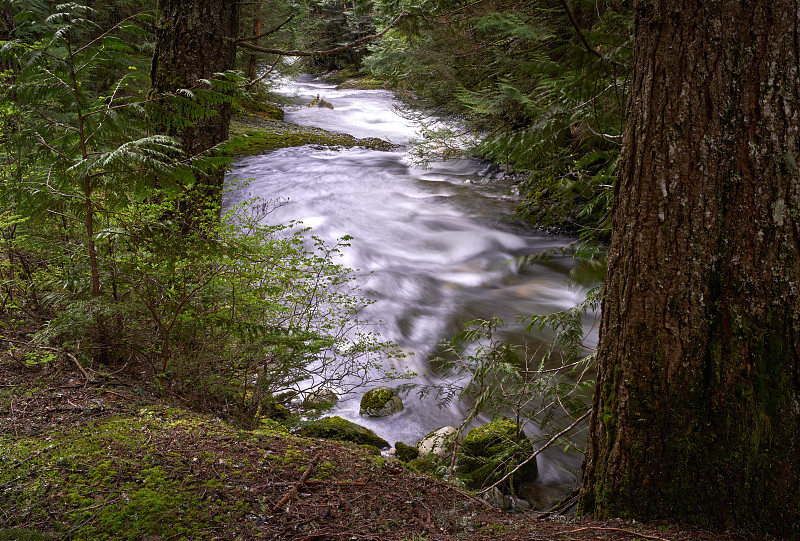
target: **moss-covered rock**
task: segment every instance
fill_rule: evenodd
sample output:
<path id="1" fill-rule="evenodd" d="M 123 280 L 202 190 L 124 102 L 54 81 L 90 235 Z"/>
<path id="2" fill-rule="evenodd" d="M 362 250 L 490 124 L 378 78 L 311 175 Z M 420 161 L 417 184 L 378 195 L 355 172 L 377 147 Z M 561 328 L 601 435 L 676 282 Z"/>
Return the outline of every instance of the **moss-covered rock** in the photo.
<path id="1" fill-rule="evenodd" d="M 236 116 L 231 124 L 229 140 L 219 146 L 226 156 L 256 155 L 272 151 L 277 149 L 311 144 L 332 147 L 361 147 L 375 150 L 390 151 L 396 147 L 392 143 L 378 138 L 369 138 L 359 139 L 347 134 L 330 132 L 319 128 L 302 126 L 275 120 L 271 120 L 256 114 Z"/>
<path id="2" fill-rule="evenodd" d="M 408 462 L 414 459 L 419 457 L 419 452 L 416 447 L 408 445 L 398 440 L 395 444 L 396 455 L 398 459 L 404 462 Z"/>
<path id="3" fill-rule="evenodd" d="M 347 79 L 336 87 L 337 90 L 347 89 L 370 90 L 387 89 L 389 86 L 389 82 L 384 80 L 378 79 L 371 76 L 364 76 L 362 77 L 352 77 Z"/>
<path id="4" fill-rule="evenodd" d="M 458 428 L 451 426 L 444 426 L 433 431 L 419 441 L 416 446 L 419 452 L 420 456 L 424 457 L 435 456 L 433 457 L 444 458 L 450 456 L 454 451 L 457 440 Z"/>
<path id="5" fill-rule="evenodd" d="M 493 484 L 515 468 L 533 453 L 533 446 L 516 423 L 508 419 L 496 419 L 489 423 L 471 430 L 463 440 L 458 456 L 458 474 L 470 488 L 479 488 Z M 524 481 L 534 481 L 539 473 L 535 459 L 523 466 L 513 477 L 513 484 L 517 486 Z"/>
<path id="6" fill-rule="evenodd" d="M 341 441 L 350 442 L 362 445 L 372 445 L 379 448 L 388 447 L 389 443 L 385 440 L 379 437 L 372 431 L 362 426 L 344 419 L 338 416 L 333 416 L 313 421 L 309 421 L 303 424 L 296 432 L 299 436 L 316 437 Z"/>
<path id="7" fill-rule="evenodd" d="M 335 392 L 330 389 L 325 388 L 309 393 L 302 402 L 302 407 L 305 409 L 317 409 L 326 410 L 331 408 L 337 404 L 339 399 Z"/>
<path id="8" fill-rule="evenodd" d="M 402 400 L 396 390 L 386 386 L 380 386 L 369 391 L 364 394 L 360 403 L 360 415 L 372 417 L 385 417 L 391 415 L 400 411 L 404 408 Z"/>

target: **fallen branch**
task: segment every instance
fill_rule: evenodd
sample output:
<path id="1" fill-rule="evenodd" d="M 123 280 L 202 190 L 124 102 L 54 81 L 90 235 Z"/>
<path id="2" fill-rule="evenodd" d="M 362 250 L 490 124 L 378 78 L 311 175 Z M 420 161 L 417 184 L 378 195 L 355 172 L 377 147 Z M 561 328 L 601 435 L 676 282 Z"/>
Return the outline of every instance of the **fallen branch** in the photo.
<path id="1" fill-rule="evenodd" d="M 63 354 L 69 358 L 78 368 L 86 380 L 81 386 L 84 387 L 91 382 L 94 383 L 91 378 L 73 354 L 63 349 L 56 348 L 34 344 L 28 342 L 7 338 L 2 339 L 2 340 L 10 343 L 23 345 L 35 349 L 56 353 Z"/>
<path id="2" fill-rule="evenodd" d="M 572 530 L 551 534 L 554 535 L 564 535 L 589 530 L 616 531 L 626 533 L 637 537 L 659 541 L 670 541 L 661 537 L 651 536 L 638 532 L 633 531 L 620 528 L 610 527 L 600 527 L 588 526 Z"/>
<path id="3" fill-rule="evenodd" d="M 317 453 L 302 475 L 298 483 L 289 490 L 278 503 L 273 506 L 273 512 L 278 512 L 285 505 L 290 502 L 298 495 L 299 491 L 305 483 L 310 475 L 315 465 L 321 457 L 320 453 Z"/>
<path id="4" fill-rule="evenodd" d="M 84 376 L 86 380 L 83 385 L 84 387 L 91 381 L 90 377 L 86 371 L 79 362 L 77 358 L 72 354 L 66 351 L 63 351 L 64 354 L 73 361 L 73 362 Z"/>

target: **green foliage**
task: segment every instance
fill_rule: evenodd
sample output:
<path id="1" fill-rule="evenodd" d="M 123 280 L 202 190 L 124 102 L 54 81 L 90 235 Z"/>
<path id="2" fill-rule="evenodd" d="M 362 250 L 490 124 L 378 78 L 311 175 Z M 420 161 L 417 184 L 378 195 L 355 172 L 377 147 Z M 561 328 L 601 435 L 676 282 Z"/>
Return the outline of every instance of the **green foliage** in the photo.
<path id="1" fill-rule="evenodd" d="M 459 429 L 464 428 L 480 415 L 499 418 L 509 416 L 513 418 L 499 421 L 503 427 L 513 425 L 513 437 L 507 437 L 507 442 L 499 444 L 505 450 L 501 453 L 489 453 L 481 458 L 469 453 L 460 458 L 466 481 L 476 486 L 497 482 L 512 471 L 524 457 L 539 446 L 558 444 L 568 451 L 582 451 L 582 439 L 573 432 L 563 430 L 565 426 L 585 415 L 589 408 L 587 399 L 594 383 L 587 377 L 590 358 L 560 356 L 538 353 L 498 337 L 505 324 L 499 317 L 470 322 L 450 341 L 444 343 L 439 357 L 433 360 L 451 383 L 416 388 L 421 395 L 435 393 L 444 404 L 456 399 L 469 406 L 469 413 Z M 569 320 L 563 328 L 571 332 L 573 320 Z M 558 316 L 544 320 L 556 324 Z M 534 476 L 532 463 L 526 472 Z M 499 477 L 494 474 L 495 470 L 504 472 Z"/>
<path id="2" fill-rule="evenodd" d="M 322 51 L 333 49 L 353 42 L 368 35 L 375 33 L 375 22 L 366 9 L 355 2 L 345 3 L 338 0 L 305 0 L 304 5 L 306 12 L 303 28 L 303 45 L 307 50 Z M 312 57 L 309 63 L 311 68 L 318 71 L 325 71 L 341 69 L 357 70 L 367 51 L 366 46 L 359 46 L 334 54 Z"/>
<path id="3" fill-rule="evenodd" d="M 354 285 L 354 274 L 336 262 L 346 237 L 333 247 L 290 226 L 265 224 L 271 203 L 245 202 L 222 213 L 216 194 L 195 189 L 196 181 L 225 161 L 211 154 L 187 157 L 176 139 L 152 133 L 156 127 L 182 128 L 213 112 L 215 106 L 227 100 L 240 77 L 230 73 L 200 82 L 198 88 L 178 90 L 173 96 L 145 96 L 146 70 L 133 69 L 140 56 L 124 38 L 130 30 L 138 44 L 149 16 L 132 16 L 107 30 L 97 28 L 93 9 L 77 4 L 63 4 L 49 14 L 45 6 L 22 14 L 29 21 L 21 37 L 5 44 L 2 51 L 19 67 L 3 97 L 13 97 L 17 106 L 3 108 L 6 130 L 2 139 L 3 179 L 0 196 L 7 209 L 0 222 L 3 256 L 0 267 L 7 321 L 24 320 L 25 332 L 39 344 L 73 351 L 84 365 L 136 363 L 149 368 L 160 388 L 196 397 L 196 402 L 246 422 L 275 412 L 269 399 L 279 391 L 308 392 L 332 384 L 344 393 L 367 378 L 381 377 L 375 358 L 391 354 L 357 317 L 363 304 Z M 113 83 L 98 85 L 96 79 L 116 70 L 122 75 Z"/>
<path id="4" fill-rule="evenodd" d="M 378 0 L 374 3 L 379 14 L 387 21 L 405 9 L 410 15 L 381 41 L 371 46 L 373 53 L 363 63 L 372 73 L 392 80 L 396 86 L 414 91 L 412 106 L 456 114 L 470 130 L 481 134 L 476 144 L 465 147 L 461 134 L 432 131 L 425 136 L 439 136 L 438 144 L 423 146 L 422 155 L 449 157 L 456 151 L 479 154 L 487 159 L 530 173 L 520 188 L 526 199 L 518 212 L 532 223 L 577 231 L 588 228 L 603 240 L 610 229 L 611 192 L 621 140 L 632 23 L 631 9 L 620 3 L 597 4 L 582 0 L 569 2 L 570 14 L 560 5 L 539 0 L 523 3 L 512 1 L 462 3 L 449 0 L 419 2 Z M 571 23 L 571 14 L 580 30 Z"/>

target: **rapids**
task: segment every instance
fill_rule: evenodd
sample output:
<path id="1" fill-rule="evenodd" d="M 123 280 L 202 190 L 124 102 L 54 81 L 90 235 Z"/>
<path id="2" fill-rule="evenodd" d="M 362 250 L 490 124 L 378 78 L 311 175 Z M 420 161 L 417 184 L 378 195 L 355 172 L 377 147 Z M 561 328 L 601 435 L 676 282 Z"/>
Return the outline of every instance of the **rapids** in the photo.
<path id="1" fill-rule="evenodd" d="M 451 337 L 466 321 L 498 315 L 510 323 L 505 337 L 522 341 L 522 325 L 513 323 L 516 315 L 549 313 L 571 307 L 581 300 L 584 291 L 568 284 L 567 275 L 572 264 L 569 258 L 555 258 L 546 264 L 521 268 L 514 263 L 516 257 L 566 245 L 571 239 L 535 231 L 507 219 L 516 204 L 505 196 L 511 186 L 500 181 L 483 183 L 476 174 L 485 165 L 473 159 L 434 163 L 426 170 L 411 164 L 403 150 L 388 152 L 359 149 L 333 150 L 307 146 L 277 150 L 268 154 L 240 159 L 233 166 L 229 177 L 250 180 L 248 195 L 273 200 L 290 200 L 268 216 L 272 222 L 300 221 L 313 228 L 313 234 L 332 242 L 346 234 L 353 237 L 341 263 L 369 275 L 363 288 L 374 301 L 361 316 L 377 324 L 372 330 L 415 355 L 404 358 L 404 367 L 419 373 L 419 384 L 440 381 L 427 358 L 442 340 Z M 295 105 L 286 109 L 286 121 L 364 137 L 380 137 L 404 145 L 417 134 L 415 126 L 395 112 L 392 92 L 377 90 L 335 90 L 334 86 L 311 78 L 301 78 L 287 83 L 280 91 L 294 98 Z M 414 394 L 404 398 L 405 410 L 387 419 L 369 419 L 358 416 L 360 395 L 343 400 L 333 413 L 368 427 L 390 442 L 401 441 L 412 445 L 430 431 L 444 425 L 458 425 L 466 411 L 458 403 L 441 407 L 430 397 L 420 401 Z M 538 456 L 541 483 L 550 485 L 572 483 L 581 458 L 552 449 Z M 305 106 L 317 95 L 334 104 L 334 110 Z M 592 320 L 585 323 L 593 343 Z"/>

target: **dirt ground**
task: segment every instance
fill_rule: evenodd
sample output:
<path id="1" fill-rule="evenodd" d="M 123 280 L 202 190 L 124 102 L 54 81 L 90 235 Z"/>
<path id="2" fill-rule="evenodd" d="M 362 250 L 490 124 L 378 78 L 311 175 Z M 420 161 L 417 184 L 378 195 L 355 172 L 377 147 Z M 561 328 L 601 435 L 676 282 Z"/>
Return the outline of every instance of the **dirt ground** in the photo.
<path id="1" fill-rule="evenodd" d="M 279 429 L 248 431 L 230 427 L 218 419 L 190 411 L 176 396 L 170 403 L 157 397 L 128 370 L 112 373 L 83 372 L 67 359 L 30 367 L 13 360 L 0 360 L 0 539 L 139 539 L 148 541 L 182 539 L 373 540 L 535 540 L 540 541 L 633 540 L 738 540 L 759 539 L 742 533 L 707 531 L 671 524 L 565 517 L 537 518 L 536 514 L 506 514 L 462 489 L 438 479 L 410 471 L 399 462 L 375 456 L 362 447 L 330 441 L 295 437 Z"/>

